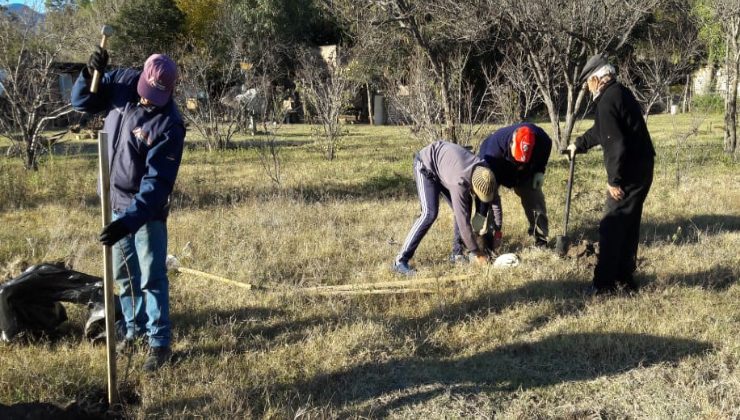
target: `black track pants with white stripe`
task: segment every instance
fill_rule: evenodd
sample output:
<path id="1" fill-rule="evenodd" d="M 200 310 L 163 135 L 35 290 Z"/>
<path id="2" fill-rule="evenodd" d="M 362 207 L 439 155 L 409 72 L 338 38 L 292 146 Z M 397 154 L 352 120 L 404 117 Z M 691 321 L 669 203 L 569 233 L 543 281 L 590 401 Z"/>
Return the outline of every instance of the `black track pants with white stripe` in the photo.
<path id="1" fill-rule="evenodd" d="M 428 231 L 438 216 L 440 194 L 444 194 L 447 199 L 450 193 L 437 181 L 431 179 L 422 173 L 423 166 L 419 160 L 415 160 L 413 172 L 421 207 L 421 213 L 414 223 L 404 242 L 402 249 L 396 258 L 399 261 L 409 261 L 413 256 L 422 239 Z"/>

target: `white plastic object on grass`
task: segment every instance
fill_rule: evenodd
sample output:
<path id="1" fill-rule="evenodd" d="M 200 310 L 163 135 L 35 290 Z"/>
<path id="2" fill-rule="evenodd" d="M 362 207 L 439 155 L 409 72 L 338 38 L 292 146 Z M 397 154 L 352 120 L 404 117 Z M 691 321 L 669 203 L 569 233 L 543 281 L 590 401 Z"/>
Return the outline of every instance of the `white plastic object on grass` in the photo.
<path id="1" fill-rule="evenodd" d="M 179 269 L 181 265 L 179 261 L 176 256 L 169 254 L 171 255 L 167 255 L 166 260 L 166 265 L 167 271 L 171 271 Z"/>
<path id="2" fill-rule="evenodd" d="M 508 268 L 515 267 L 519 265 L 520 261 L 517 255 L 512 253 L 506 253 L 508 254 L 503 254 L 496 258 L 493 264 L 494 268 Z"/>

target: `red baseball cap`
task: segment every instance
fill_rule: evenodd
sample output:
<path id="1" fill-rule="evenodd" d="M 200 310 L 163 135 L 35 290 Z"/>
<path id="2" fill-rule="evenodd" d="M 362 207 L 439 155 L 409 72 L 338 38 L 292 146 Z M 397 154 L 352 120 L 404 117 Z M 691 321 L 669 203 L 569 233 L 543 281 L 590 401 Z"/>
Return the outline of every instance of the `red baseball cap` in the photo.
<path id="1" fill-rule="evenodd" d="M 515 130 L 514 135 L 512 154 L 515 161 L 522 163 L 528 163 L 532 155 L 535 143 L 535 134 L 531 127 L 525 125 L 520 127 Z"/>
<path id="2" fill-rule="evenodd" d="M 146 61 L 142 72 L 139 78 L 137 86 L 137 91 L 140 97 L 144 98 L 156 106 L 164 106 L 169 101 L 175 86 L 178 76 L 178 72 L 177 67 L 173 60 L 163 54 L 153 54 Z"/>

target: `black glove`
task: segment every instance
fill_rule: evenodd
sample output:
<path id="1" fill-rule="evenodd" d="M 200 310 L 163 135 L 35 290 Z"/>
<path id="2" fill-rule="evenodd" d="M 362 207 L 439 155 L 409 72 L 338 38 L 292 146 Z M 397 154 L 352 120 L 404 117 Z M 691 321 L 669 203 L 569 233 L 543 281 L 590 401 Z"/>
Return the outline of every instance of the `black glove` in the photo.
<path id="1" fill-rule="evenodd" d="M 107 66 L 109 59 L 108 51 L 96 45 L 96 50 L 91 54 L 87 64 L 87 70 L 91 78 L 95 70 L 97 70 L 101 73 L 104 73 Z"/>
<path id="2" fill-rule="evenodd" d="M 121 239 L 130 233 L 128 229 L 121 220 L 115 220 L 104 227 L 99 236 L 99 241 L 103 244 L 107 246 L 112 246 L 116 243 Z"/>

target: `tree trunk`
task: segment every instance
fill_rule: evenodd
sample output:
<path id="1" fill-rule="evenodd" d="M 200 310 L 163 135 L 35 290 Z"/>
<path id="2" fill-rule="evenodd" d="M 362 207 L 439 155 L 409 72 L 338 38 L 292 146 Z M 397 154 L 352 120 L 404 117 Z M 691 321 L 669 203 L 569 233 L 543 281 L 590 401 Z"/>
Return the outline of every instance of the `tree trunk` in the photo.
<path id="1" fill-rule="evenodd" d="M 682 113 L 687 113 L 689 110 L 689 97 L 690 89 L 689 89 L 691 81 L 691 74 L 687 74 L 682 103 Z"/>
<path id="2" fill-rule="evenodd" d="M 569 91 L 567 108 L 566 113 L 566 122 L 562 136 L 558 141 L 558 146 L 562 149 L 567 147 L 575 125 L 576 115 L 586 94 L 586 90 L 579 88 L 575 101 L 573 103 L 573 96 L 571 87 L 569 86 Z"/>
<path id="3" fill-rule="evenodd" d="M 727 75 L 728 79 L 726 96 L 724 121 L 725 125 L 724 136 L 724 151 L 729 154 L 734 154 L 737 149 L 737 109 L 738 73 L 740 73 L 740 52 L 734 50 L 732 56 L 733 64 L 728 61 L 727 70 Z"/>
<path id="4" fill-rule="evenodd" d="M 371 126 L 375 125 L 374 120 L 373 97 L 372 91 L 371 87 L 369 83 L 366 83 L 367 99 L 368 111 L 368 115 L 369 123 Z"/>
<path id="5" fill-rule="evenodd" d="M 445 127 L 444 134 L 445 140 L 457 144 L 456 130 L 453 112 L 453 107 L 452 100 L 450 96 L 449 85 L 449 76 L 448 71 L 444 64 L 440 64 L 441 72 L 441 90 L 443 101 L 443 107 L 445 118 Z"/>
<path id="6" fill-rule="evenodd" d="M 711 63 L 709 77 L 707 85 L 707 89 L 706 94 L 715 94 L 717 91 L 717 71 L 719 67 L 719 63 L 712 59 L 713 62 Z"/>
<path id="7" fill-rule="evenodd" d="M 560 148 L 562 148 L 561 140 L 562 138 L 559 123 L 559 115 L 555 107 L 555 105 L 549 93 L 549 92 L 542 91 L 543 102 L 545 103 L 553 130 L 553 139 L 555 144 Z"/>
<path id="8" fill-rule="evenodd" d="M 28 170 L 34 170 L 34 171 L 38 170 L 38 166 L 36 160 L 36 153 L 33 141 L 28 141 L 26 148 L 26 155 L 25 168 Z"/>

